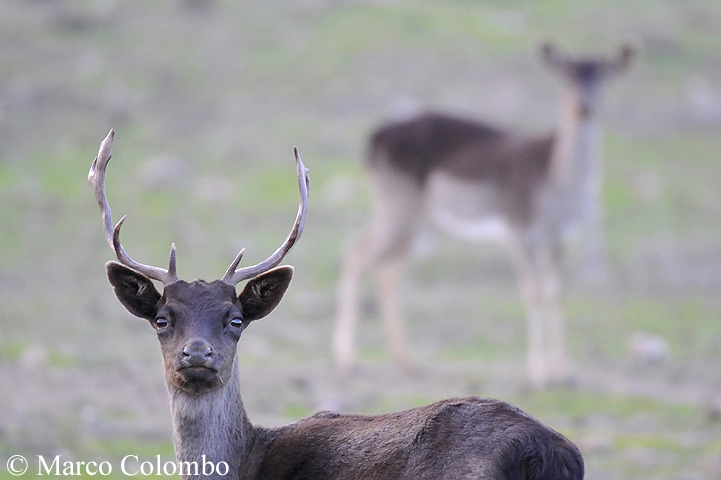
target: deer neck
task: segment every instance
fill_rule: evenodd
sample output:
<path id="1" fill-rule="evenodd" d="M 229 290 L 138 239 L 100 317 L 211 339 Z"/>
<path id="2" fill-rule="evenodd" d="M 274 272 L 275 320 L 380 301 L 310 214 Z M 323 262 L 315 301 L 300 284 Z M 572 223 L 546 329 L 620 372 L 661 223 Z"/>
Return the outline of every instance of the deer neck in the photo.
<path id="1" fill-rule="evenodd" d="M 584 192 L 595 189 L 600 173 L 600 124 L 593 108 L 589 111 L 585 111 L 581 106 L 581 91 L 576 88 L 569 88 L 561 102 L 560 116 L 555 136 L 551 162 L 552 180 L 556 187 L 568 192 Z"/>
<path id="2" fill-rule="evenodd" d="M 255 429 L 248 419 L 241 399 L 237 361 L 236 357 L 233 364 L 233 371 L 230 381 L 219 389 L 202 394 L 192 395 L 175 387 L 166 381 L 169 395 L 173 426 L 173 442 L 178 462 L 197 462 L 199 475 L 184 475 L 183 479 L 219 479 L 232 480 L 249 478 L 252 465 L 253 451 L 258 443 Z M 210 462 L 216 469 L 212 475 L 204 475 L 203 468 L 205 462 Z M 228 474 L 218 475 L 217 468 L 220 462 L 226 462 L 228 466 Z M 209 472 L 209 465 L 205 473 Z"/>

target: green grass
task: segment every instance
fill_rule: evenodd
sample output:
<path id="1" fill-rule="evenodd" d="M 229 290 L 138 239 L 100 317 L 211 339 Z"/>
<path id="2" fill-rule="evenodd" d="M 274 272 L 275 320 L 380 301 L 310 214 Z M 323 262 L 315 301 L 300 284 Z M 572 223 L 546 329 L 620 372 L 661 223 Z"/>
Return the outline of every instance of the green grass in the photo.
<path id="1" fill-rule="evenodd" d="M 703 423 L 706 414 L 702 408 L 686 405 L 672 405 L 661 400 L 653 398 L 603 394 L 560 389 L 553 391 L 540 391 L 531 393 L 525 398 L 519 400 L 518 404 L 529 411 L 533 411 L 540 417 L 553 415 L 557 412 L 564 412 L 564 416 L 577 421 L 588 415 L 605 415 L 625 420 L 629 420 L 640 414 L 646 415 L 653 418 L 662 418 L 672 424 L 685 424 L 690 425 Z"/>
<path id="2" fill-rule="evenodd" d="M 0 358 L 4 361 L 15 361 L 19 359 L 25 349 L 25 345 L 19 341 L 12 341 L 8 342 L 3 342 L 0 346 Z"/>

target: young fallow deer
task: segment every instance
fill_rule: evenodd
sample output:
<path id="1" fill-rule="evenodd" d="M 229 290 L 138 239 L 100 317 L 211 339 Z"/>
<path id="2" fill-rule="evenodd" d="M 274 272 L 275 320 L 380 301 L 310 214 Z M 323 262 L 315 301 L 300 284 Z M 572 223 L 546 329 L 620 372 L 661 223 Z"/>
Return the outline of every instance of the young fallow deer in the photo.
<path id="1" fill-rule="evenodd" d="M 297 171 L 301 200 L 296 222 L 285 242 L 271 257 L 255 266 L 237 269 L 242 250 L 222 279 L 210 283 L 200 280 L 188 283 L 177 278 L 174 245 L 167 270 L 134 262 L 124 251 L 118 239 L 124 216 L 114 229 L 103 185 L 113 137 L 112 131 L 101 144 L 88 178 L 101 209 L 106 238 L 120 263 L 107 262 L 107 275 L 119 301 L 131 314 L 147 320 L 156 331 L 163 357 L 164 377 L 169 395 L 173 427 L 173 441 L 180 470 L 185 466 L 184 478 L 335 480 L 392 479 L 582 480 L 585 470 L 580 452 L 569 440 L 513 406 L 497 400 L 474 398 L 451 399 L 399 413 L 369 416 L 321 412 L 295 423 L 272 429 L 251 425 L 241 401 L 236 344 L 247 325 L 273 311 L 288 287 L 293 271 L 291 266 L 275 268 L 300 236 L 305 221 L 309 187 L 307 172 L 296 150 Z M 194 475 L 192 464 L 220 466 L 209 475 Z M 239 295 L 234 288 L 242 280 L 249 280 Z M 164 288 L 161 295 L 151 280 L 162 281 Z"/>
<path id="2" fill-rule="evenodd" d="M 380 128 L 370 139 L 369 164 L 372 186 L 372 215 L 369 230 L 344 251 L 337 293 L 337 315 L 333 340 L 335 363 L 345 371 L 356 363 L 356 328 L 361 274 L 370 267 L 376 268 L 380 311 L 393 355 L 402 366 L 413 370 L 413 361 L 406 342 L 399 299 L 401 272 L 423 213 L 440 229 L 466 239 L 492 238 L 504 242 L 512 252 L 520 279 L 521 292 L 526 307 L 528 344 L 527 367 L 532 384 L 539 387 L 567 381 L 569 377 L 564 350 L 564 328 L 560 303 L 560 256 L 565 237 L 584 221 L 599 251 L 603 252 L 599 193 L 601 168 L 598 112 L 601 86 L 610 78 L 626 69 L 634 51 L 629 45 L 623 46 L 616 58 L 568 58 L 548 43 L 541 50 L 545 61 L 563 76 L 567 85 L 561 102 L 559 123 L 552 134 L 540 137 L 528 137 L 472 121 L 436 114 L 429 114 Z"/>

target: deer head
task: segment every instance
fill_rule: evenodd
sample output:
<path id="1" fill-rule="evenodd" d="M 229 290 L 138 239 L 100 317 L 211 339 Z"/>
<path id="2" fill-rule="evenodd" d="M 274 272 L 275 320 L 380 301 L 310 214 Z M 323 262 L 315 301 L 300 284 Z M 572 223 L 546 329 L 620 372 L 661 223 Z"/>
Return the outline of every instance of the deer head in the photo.
<path id="1" fill-rule="evenodd" d="M 277 267 L 301 235 L 306 217 L 309 188 L 307 172 L 296 149 L 295 153 L 300 194 L 300 205 L 295 222 L 286 240 L 268 259 L 256 265 L 237 269 L 243 254 L 243 249 L 231 264 L 222 279 L 211 282 L 196 280 L 190 283 L 181 280 L 177 277 L 175 246 L 172 244 L 168 269 L 141 264 L 131 259 L 120 243 L 119 236 L 124 216 L 113 229 L 110 210 L 104 190 L 105 171 L 111 156 L 111 147 L 114 135 L 112 129 L 100 146 L 98 154 L 91 167 L 88 178 L 101 210 L 106 238 L 119 262 L 107 262 L 106 267 L 108 278 L 119 301 L 133 315 L 148 320 L 157 333 L 163 355 L 166 381 L 169 385 L 191 394 L 198 394 L 214 390 L 228 383 L 233 373 L 236 345 L 244 329 L 252 322 L 269 314 L 280 302 L 292 278 L 293 268 L 289 266 Z M 236 285 L 243 280 L 249 280 L 240 294 L 236 294 Z M 156 289 L 153 280 L 163 282 L 163 294 Z"/>
<path id="2" fill-rule="evenodd" d="M 550 43 L 544 43 L 541 47 L 541 54 L 548 65 L 562 74 L 573 87 L 578 98 L 579 116 L 585 118 L 593 114 L 600 102 L 599 95 L 603 80 L 623 72 L 628 68 L 635 53 L 634 47 L 629 44 L 625 44 L 620 47 L 618 52 L 613 58 L 593 57 L 573 58 Z"/>

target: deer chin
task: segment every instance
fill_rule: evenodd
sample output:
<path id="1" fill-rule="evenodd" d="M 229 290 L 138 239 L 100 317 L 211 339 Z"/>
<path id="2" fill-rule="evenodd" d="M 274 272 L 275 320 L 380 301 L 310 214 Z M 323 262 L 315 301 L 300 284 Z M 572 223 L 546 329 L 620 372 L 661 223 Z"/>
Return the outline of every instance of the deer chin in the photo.
<path id="1" fill-rule="evenodd" d="M 190 394 L 198 394 L 207 392 L 221 387 L 224 383 L 217 370 L 204 366 L 186 366 L 178 369 L 174 372 L 170 380 L 176 387 Z"/>

